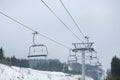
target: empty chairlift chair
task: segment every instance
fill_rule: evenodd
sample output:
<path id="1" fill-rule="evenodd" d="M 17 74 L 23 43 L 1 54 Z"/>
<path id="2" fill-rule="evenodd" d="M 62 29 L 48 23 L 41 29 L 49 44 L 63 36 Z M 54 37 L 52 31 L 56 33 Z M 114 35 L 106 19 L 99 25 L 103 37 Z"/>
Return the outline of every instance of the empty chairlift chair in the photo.
<path id="1" fill-rule="evenodd" d="M 40 44 L 38 45 L 31 45 L 29 48 L 29 53 L 28 58 L 37 57 L 42 57 L 46 58 L 48 54 L 47 48 L 46 45 Z"/>
<path id="2" fill-rule="evenodd" d="M 33 32 L 33 45 L 30 46 L 29 49 L 28 59 L 32 58 L 30 59 L 40 58 L 38 59 L 42 58 L 46 58 L 48 55 L 48 50 L 46 45 L 42 44 L 36 44 L 35 41 L 35 35 L 39 33 L 35 32 L 34 34 Z"/>
<path id="3" fill-rule="evenodd" d="M 97 56 L 97 52 L 95 51 L 91 53 L 90 57 L 90 61 L 89 61 L 91 65 L 95 65 L 98 59 Z"/>
<path id="4" fill-rule="evenodd" d="M 70 54 L 69 54 L 67 62 L 69 63 L 67 64 L 72 63 L 77 63 L 77 57 L 76 53 L 72 54 L 71 51 L 73 50 L 70 50 Z"/>

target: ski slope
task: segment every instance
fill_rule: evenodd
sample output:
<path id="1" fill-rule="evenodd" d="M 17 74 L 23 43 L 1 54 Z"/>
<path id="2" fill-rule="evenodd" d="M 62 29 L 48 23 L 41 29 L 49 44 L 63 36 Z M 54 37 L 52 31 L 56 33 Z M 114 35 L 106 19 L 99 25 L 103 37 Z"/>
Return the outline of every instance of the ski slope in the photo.
<path id="1" fill-rule="evenodd" d="M 11 67 L 6 65 L 0 64 L 0 80 L 81 80 L 81 76 L 79 75 L 71 75 L 64 73 L 60 72 L 56 72 L 44 71 L 35 70 L 28 68 L 21 68 L 13 66 L 11 66 Z M 88 77 L 86 77 L 86 80 L 94 80 L 92 78 Z"/>

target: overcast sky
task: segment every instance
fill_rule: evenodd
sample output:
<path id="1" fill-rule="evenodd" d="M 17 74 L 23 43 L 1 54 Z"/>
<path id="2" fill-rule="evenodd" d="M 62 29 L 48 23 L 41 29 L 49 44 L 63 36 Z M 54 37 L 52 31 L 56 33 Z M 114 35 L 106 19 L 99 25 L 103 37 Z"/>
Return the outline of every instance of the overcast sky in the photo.
<path id="1" fill-rule="evenodd" d="M 105 69 L 110 68 L 110 64 L 112 57 L 116 55 L 120 57 L 120 5 L 120 0 L 62 0 L 78 24 L 83 33 L 88 36 L 92 38 L 89 39 L 93 42 L 95 42 L 94 46 L 97 52 L 98 52 L 98 56 L 103 65 L 104 70 Z M 0 11 L 1 11 L 15 19 L 23 23 L 43 34 L 59 42 L 68 46 L 73 47 L 71 43 L 80 42 L 80 41 L 73 36 L 64 26 L 64 25 L 59 22 L 56 18 L 45 6 L 41 1 L 42 0 L 0 0 Z M 26 29 L 20 25 L 12 21 L 4 16 L 0 14 L 0 47 L 3 47 L 5 54 L 5 56 L 12 56 L 14 55 L 19 58 L 25 58 L 28 54 L 28 49 L 29 47 L 32 43 L 32 31 L 30 31 Z M 35 40 L 39 43 L 42 43 L 47 45 L 49 53 L 49 58 L 54 58 L 59 59 L 62 61 L 66 61 L 69 54 L 69 50 L 57 44 L 50 41 L 43 37 L 38 36 Z M 83 39 L 83 37 L 79 32 L 60 3 L 59 0 L 45 0 L 46 2 L 55 12 L 69 27 L 75 33 L 82 39 Z"/>

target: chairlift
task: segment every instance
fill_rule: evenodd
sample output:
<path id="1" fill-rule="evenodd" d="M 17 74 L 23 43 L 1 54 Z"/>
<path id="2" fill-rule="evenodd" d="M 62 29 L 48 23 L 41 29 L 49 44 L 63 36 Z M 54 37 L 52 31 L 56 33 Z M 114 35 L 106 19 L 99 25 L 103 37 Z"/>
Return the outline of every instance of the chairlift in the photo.
<path id="1" fill-rule="evenodd" d="M 70 63 L 77 63 L 77 57 L 76 53 L 72 54 L 71 52 L 72 50 L 70 48 L 70 51 L 67 62 Z"/>
<path id="2" fill-rule="evenodd" d="M 90 64 L 93 65 L 99 64 L 98 63 L 98 58 L 96 57 L 92 57 L 91 55 Z"/>
<path id="3" fill-rule="evenodd" d="M 97 59 L 97 52 L 95 50 L 93 53 L 92 51 L 89 57 L 90 57 L 90 60 Z"/>
<path id="4" fill-rule="evenodd" d="M 36 44 L 35 41 L 35 35 L 39 33 L 38 32 L 34 32 L 36 33 L 33 33 L 33 46 L 32 44 L 29 48 L 29 51 L 28 58 L 39 58 L 43 57 L 46 58 L 48 54 L 48 50 L 46 45 L 42 44 Z"/>
<path id="5" fill-rule="evenodd" d="M 77 56 L 75 55 L 69 55 L 68 58 L 68 63 L 77 63 Z"/>

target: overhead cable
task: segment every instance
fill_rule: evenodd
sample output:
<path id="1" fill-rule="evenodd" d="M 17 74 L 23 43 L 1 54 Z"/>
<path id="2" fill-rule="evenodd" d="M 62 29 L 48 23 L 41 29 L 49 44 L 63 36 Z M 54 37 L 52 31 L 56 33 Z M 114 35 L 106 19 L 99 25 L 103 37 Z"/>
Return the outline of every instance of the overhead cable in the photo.
<path id="1" fill-rule="evenodd" d="M 55 13 L 45 2 L 46 1 L 41 0 L 44 5 L 48 8 L 57 19 L 69 30 L 78 40 L 82 41 L 70 28 L 58 17 Z"/>
<path id="2" fill-rule="evenodd" d="M 36 32 L 41 36 L 53 42 L 66 48 L 70 49 L 71 48 L 67 46 L 52 39 L 42 34 L 35 30 L 34 30 L 26 25 L 11 17 L 0 11 L 0 15 L 1 14 L 6 17 L 15 22 L 19 24 L 23 27 L 31 31 Z"/>
<path id="3" fill-rule="evenodd" d="M 79 27 L 77 23 L 69 11 L 64 4 L 62 0 L 59 0 L 62 5 L 72 20 L 78 29 L 80 33 L 81 33 L 84 38 L 85 38 L 85 37 L 82 31 Z"/>
<path id="4" fill-rule="evenodd" d="M 17 23 L 30 30 L 34 32 L 36 32 L 36 31 L 29 27 L 16 20 L 11 17 L 0 11 L 0 15 L 1 14 L 8 18 Z"/>

